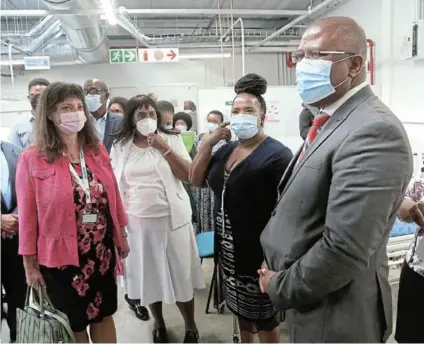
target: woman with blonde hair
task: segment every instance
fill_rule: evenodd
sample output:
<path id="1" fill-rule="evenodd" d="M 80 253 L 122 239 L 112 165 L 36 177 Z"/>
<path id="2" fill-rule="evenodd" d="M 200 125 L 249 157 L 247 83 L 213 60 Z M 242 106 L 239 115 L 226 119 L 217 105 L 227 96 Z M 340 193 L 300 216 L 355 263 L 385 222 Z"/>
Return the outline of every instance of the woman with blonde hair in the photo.
<path id="1" fill-rule="evenodd" d="M 27 284 L 32 287 L 45 286 L 55 307 L 67 315 L 72 329 L 78 342 L 89 343 L 87 329 L 89 325 L 91 341 L 97 343 L 116 343 L 116 331 L 112 316 L 117 311 L 117 293 L 116 274 L 120 267 L 120 258 L 126 258 L 129 252 L 125 229 L 127 221 L 107 151 L 98 139 L 86 107 L 82 88 L 77 85 L 58 82 L 50 85 L 41 96 L 36 113 L 36 143 L 20 155 L 17 170 L 16 185 L 19 213 L 19 254 L 23 255 Z"/>

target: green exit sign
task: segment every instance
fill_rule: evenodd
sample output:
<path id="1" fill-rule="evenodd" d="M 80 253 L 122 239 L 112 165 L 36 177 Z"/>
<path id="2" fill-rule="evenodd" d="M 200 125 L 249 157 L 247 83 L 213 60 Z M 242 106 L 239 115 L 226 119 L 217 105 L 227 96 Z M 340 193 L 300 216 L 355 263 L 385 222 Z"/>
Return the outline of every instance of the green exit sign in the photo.
<path id="1" fill-rule="evenodd" d="M 137 61 L 137 49 L 109 49 L 109 61 L 111 64 L 122 63 L 136 63 Z"/>

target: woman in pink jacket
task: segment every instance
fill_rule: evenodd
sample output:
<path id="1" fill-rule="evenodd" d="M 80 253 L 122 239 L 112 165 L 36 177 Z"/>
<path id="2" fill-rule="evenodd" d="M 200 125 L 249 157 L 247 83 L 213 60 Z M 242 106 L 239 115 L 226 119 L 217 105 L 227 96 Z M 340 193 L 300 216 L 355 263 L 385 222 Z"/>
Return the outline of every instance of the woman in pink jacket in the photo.
<path id="1" fill-rule="evenodd" d="M 126 258 L 129 252 L 125 229 L 127 221 L 108 154 L 98 139 L 85 104 L 82 87 L 73 84 L 55 83 L 49 86 L 40 98 L 36 113 L 36 143 L 20 155 L 16 177 L 16 184 L 19 212 L 19 254 L 23 255 L 28 286 L 34 287 L 40 284 L 46 288 L 56 308 L 66 313 L 78 342 L 89 343 L 87 328 L 90 324 L 90 337 L 93 342 L 116 342 L 116 333 L 112 315 L 117 311 L 117 293 L 116 274 L 120 266 L 120 258 Z"/>

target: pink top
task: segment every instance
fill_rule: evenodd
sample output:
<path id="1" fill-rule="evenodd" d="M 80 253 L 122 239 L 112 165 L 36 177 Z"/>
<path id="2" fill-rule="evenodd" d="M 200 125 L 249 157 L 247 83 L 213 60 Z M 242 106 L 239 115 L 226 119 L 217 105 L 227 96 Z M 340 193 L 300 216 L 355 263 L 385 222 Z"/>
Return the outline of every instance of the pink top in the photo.
<path id="1" fill-rule="evenodd" d="M 16 189 L 19 213 L 19 255 L 36 255 L 39 264 L 49 267 L 57 267 L 69 265 L 79 266 L 76 217 L 74 203 L 72 177 L 69 167 L 69 159 L 65 156 L 58 158 L 52 163 L 47 163 L 35 147 L 31 147 L 21 153 L 18 162 L 16 177 Z M 100 154 L 96 155 L 89 151 L 84 151 L 87 166 L 101 182 L 106 190 L 108 196 L 109 208 L 114 227 L 114 241 L 117 248 L 122 248 L 122 242 L 121 227 L 127 226 L 127 218 L 122 203 L 108 153 L 102 144 L 100 147 Z"/>

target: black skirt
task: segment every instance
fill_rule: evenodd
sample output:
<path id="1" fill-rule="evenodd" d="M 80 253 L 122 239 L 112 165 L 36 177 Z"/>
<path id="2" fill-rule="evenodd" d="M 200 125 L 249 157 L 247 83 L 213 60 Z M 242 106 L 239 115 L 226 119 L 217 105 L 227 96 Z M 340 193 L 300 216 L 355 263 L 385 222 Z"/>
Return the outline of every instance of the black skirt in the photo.
<path id="1" fill-rule="evenodd" d="M 395 338 L 398 343 L 424 343 L 424 339 L 423 320 L 421 311 L 424 309 L 424 277 L 420 275 L 411 268 L 405 262 L 402 268 L 399 284 L 398 304 L 396 330 Z"/>
<path id="2" fill-rule="evenodd" d="M 46 282 L 48 294 L 54 306 L 67 315 L 70 322 L 71 327 L 74 332 L 82 332 L 91 324 L 101 322 L 105 317 L 113 315 L 117 309 L 117 285 L 115 275 L 116 259 L 114 242 L 111 235 L 106 235 L 104 239 L 100 244 L 111 261 L 107 266 L 98 258 L 98 251 L 94 245 L 90 249 L 86 255 L 79 255 L 80 267 L 72 266 L 68 266 L 65 268 L 48 268 L 41 265 L 40 270 Z"/>

